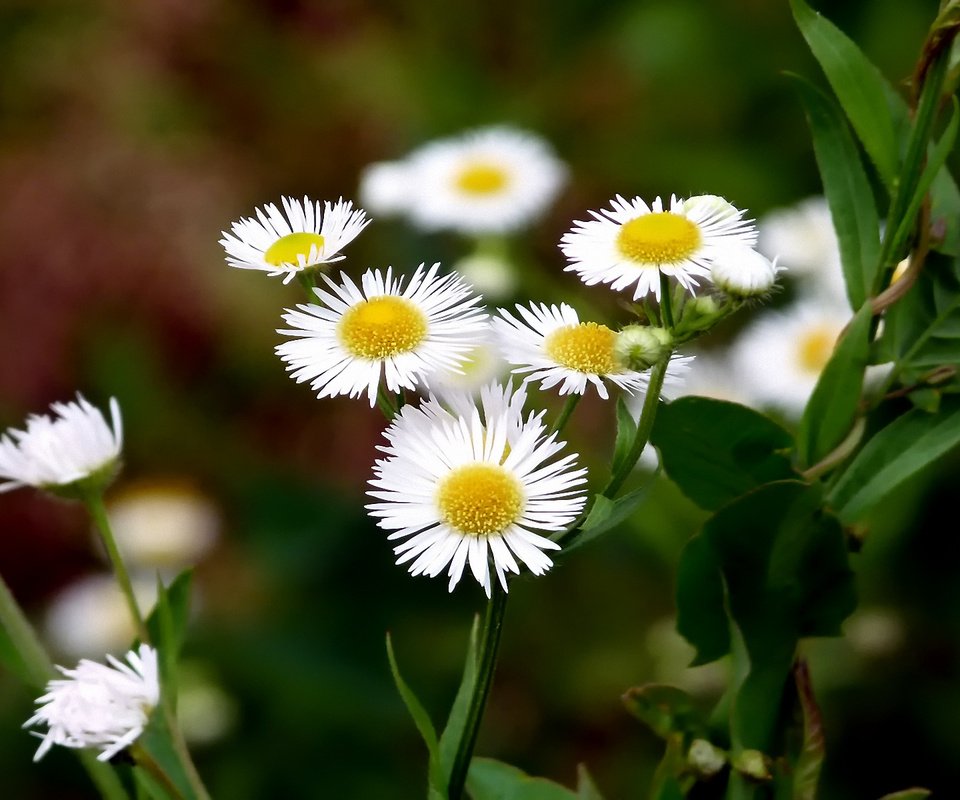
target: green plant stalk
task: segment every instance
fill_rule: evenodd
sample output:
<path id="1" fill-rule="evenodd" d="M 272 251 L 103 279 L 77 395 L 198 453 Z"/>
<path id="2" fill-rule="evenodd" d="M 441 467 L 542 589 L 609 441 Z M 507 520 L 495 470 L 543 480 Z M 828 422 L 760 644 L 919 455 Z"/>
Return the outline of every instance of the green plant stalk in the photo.
<path id="1" fill-rule="evenodd" d="M 397 412 L 397 409 L 386 391 L 381 384 L 378 388 L 377 399 L 378 406 L 388 423 L 392 421 Z"/>
<path id="2" fill-rule="evenodd" d="M 43 688 L 48 680 L 56 676 L 52 662 L 39 640 L 32 626 L 13 597 L 5 581 L 0 576 L 0 622 L 7 634 L 26 668 L 31 684 L 34 688 Z M 97 760 L 92 751 L 81 749 L 76 751 L 79 759 L 103 798 L 107 800 L 128 800 L 128 796 L 115 772 L 109 765 Z"/>
<path id="3" fill-rule="evenodd" d="M 661 322 L 662 326 L 672 331 L 675 325 L 672 311 L 669 279 L 663 272 L 658 270 L 659 274 L 660 290 L 660 300 Z"/>
<path id="4" fill-rule="evenodd" d="M 581 394 L 574 392 L 569 395 L 560 413 L 549 430 L 550 434 L 561 432 L 568 422 L 574 410 L 582 398 Z"/>
<path id="5" fill-rule="evenodd" d="M 84 498 L 84 502 L 100 534 L 112 566 L 116 578 L 124 596 L 140 640 L 145 643 L 150 643 L 150 636 L 135 596 L 130 578 L 115 541 L 104 504 L 102 494 L 97 491 L 89 494 Z"/>
<path id="6" fill-rule="evenodd" d="M 172 705 L 165 697 L 162 701 L 162 712 L 165 716 L 171 741 L 197 800 L 210 800 L 210 796 L 193 762 L 181 730 Z"/>
<path id="7" fill-rule="evenodd" d="M 463 734 L 460 740 L 451 770 L 448 791 L 449 800 L 461 800 L 480 725 L 491 687 L 497 658 L 508 594 L 497 581 L 493 581 L 490 599 L 488 603 L 480 635 L 477 676 L 470 702 Z"/>

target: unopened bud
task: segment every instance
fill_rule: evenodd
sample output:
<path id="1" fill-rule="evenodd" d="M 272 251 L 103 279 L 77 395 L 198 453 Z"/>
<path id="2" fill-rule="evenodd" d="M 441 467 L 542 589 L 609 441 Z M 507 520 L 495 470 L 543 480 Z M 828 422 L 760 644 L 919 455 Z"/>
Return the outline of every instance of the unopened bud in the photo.
<path id="1" fill-rule="evenodd" d="M 664 328 L 639 325 L 631 325 L 620 331 L 617 337 L 614 347 L 614 356 L 618 363 L 632 370 L 641 371 L 648 369 L 658 362 L 670 349 L 673 342 L 672 334 Z"/>
<path id="2" fill-rule="evenodd" d="M 757 781 L 769 781 L 772 777 L 770 771 L 767 757 L 761 752 L 757 750 L 744 750 L 733 758 L 732 764 L 733 768 L 748 778 Z"/>
<path id="3" fill-rule="evenodd" d="M 731 296 L 743 298 L 756 297 L 767 293 L 775 284 L 778 269 L 775 263 L 770 261 L 758 251 L 746 246 L 730 246 L 721 249 L 713 261 L 711 272 L 711 279 L 716 286 Z"/>
<path id="4" fill-rule="evenodd" d="M 700 195 L 693 196 L 684 201 L 683 206 L 684 210 L 689 208 L 695 206 L 701 209 L 709 209 L 718 219 L 736 219 L 740 217 L 742 212 L 724 198 L 717 195 Z"/>
<path id="5" fill-rule="evenodd" d="M 726 762 L 726 753 L 707 740 L 698 738 L 692 742 L 687 755 L 688 762 L 692 769 L 701 777 L 708 778 L 717 774 L 723 769 Z"/>

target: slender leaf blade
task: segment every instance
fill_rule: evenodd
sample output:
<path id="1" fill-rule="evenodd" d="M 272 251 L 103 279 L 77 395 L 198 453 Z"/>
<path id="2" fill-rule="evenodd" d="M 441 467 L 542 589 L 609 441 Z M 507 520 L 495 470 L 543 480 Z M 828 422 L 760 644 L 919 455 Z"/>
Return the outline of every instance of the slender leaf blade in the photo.
<path id="1" fill-rule="evenodd" d="M 439 740 L 439 763 L 443 775 L 448 777 L 453 767 L 457 751 L 465 728 L 470 702 L 476 682 L 478 663 L 478 647 L 479 616 L 475 615 L 473 623 L 471 627 L 461 680 L 444 729 Z"/>
<path id="2" fill-rule="evenodd" d="M 613 530 L 629 518 L 649 493 L 649 484 L 613 500 L 599 494 L 595 495 L 590 510 L 577 535 L 562 551 L 564 556 L 595 540 L 601 536 Z"/>
<path id="3" fill-rule="evenodd" d="M 636 433 L 637 424 L 633 415 L 628 408 L 622 393 L 618 398 L 616 408 L 617 429 L 611 471 L 616 473 L 629 453 Z"/>

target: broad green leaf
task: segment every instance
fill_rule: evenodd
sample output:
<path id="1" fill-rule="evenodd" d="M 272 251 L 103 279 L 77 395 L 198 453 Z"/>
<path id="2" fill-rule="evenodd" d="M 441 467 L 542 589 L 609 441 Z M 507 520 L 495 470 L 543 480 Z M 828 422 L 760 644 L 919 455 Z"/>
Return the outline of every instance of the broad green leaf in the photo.
<path id="1" fill-rule="evenodd" d="M 531 777 L 516 767 L 488 758 L 474 758 L 471 763 L 466 785 L 467 791 L 472 800 L 578 800 L 578 795 L 569 789 L 543 778 Z"/>
<path id="2" fill-rule="evenodd" d="M 637 424 L 632 414 L 629 410 L 622 394 L 618 398 L 616 408 L 617 430 L 611 471 L 616 473 L 631 449 L 636 432 Z"/>
<path id="3" fill-rule="evenodd" d="M 565 556 L 614 529 L 628 519 L 648 494 L 649 486 L 644 486 L 614 500 L 599 494 L 594 496 L 594 501 L 586 518 L 576 536 L 562 551 Z"/>
<path id="4" fill-rule="evenodd" d="M 688 497 L 704 509 L 713 510 L 766 482 L 796 477 L 785 451 L 794 444 L 791 435 L 771 419 L 742 405 L 709 398 L 688 396 L 661 406 L 655 421 L 651 440 L 660 452 L 665 472 Z"/>
<path id="5" fill-rule="evenodd" d="M 854 317 L 820 376 L 804 411 L 797 436 L 798 457 L 802 466 L 807 467 L 818 462 L 840 444 L 849 432 L 856 418 L 862 390 L 864 375 L 869 360 L 872 311 L 870 304 L 864 304 Z"/>
<path id="6" fill-rule="evenodd" d="M 931 790 L 917 787 L 899 791 L 885 795 L 878 800 L 924 800 L 932 794 Z"/>
<path id="7" fill-rule="evenodd" d="M 478 662 L 477 646 L 479 625 L 479 616 L 475 615 L 471 628 L 461 681 L 449 714 L 447 723 L 439 739 L 439 761 L 442 774 L 448 778 L 453 767 L 458 747 L 465 728 L 470 702 L 476 681 Z"/>
<path id="8" fill-rule="evenodd" d="M 880 241 L 880 225 L 872 188 L 861 161 L 860 153 L 839 108 L 833 100 L 803 78 L 797 78 L 797 86 L 812 134 L 815 155 L 837 236 L 848 297 L 852 308 L 860 308 L 872 293 L 879 269 Z"/>
<path id="9" fill-rule="evenodd" d="M 716 551 L 709 539 L 701 534 L 692 538 L 682 550 L 677 573 L 677 630 L 697 651 L 691 666 L 702 665 L 718 659 L 730 652 L 731 644 L 729 628 L 725 607 L 725 592 L 720 562 Z"/>
<path id="10" fill-rule="evenodd" d="M 840 476 L 830 492 L 828 500 L 843 522 L 849 523 L 861 518 L 891 491 L 922 469 L 960 444 L 960 397 L 943 397 L 939 413 L 933 415 L 914 409 L 899 417 L 872 437 Z"/>
<path id="11" fill-rule="evenodd" d="M 893 186 L 899 167 L 899 147 L 889 104 L 885 78 L 867 58 L 856 44 L 831 22 L 813 10 L 802 0 L 790 0 L 795 20 L 808 45 L 820 64 L 839 101 L 886 185 Z"/>
<path id="12" fill-rule="evenodd" d="M 585 764 L 578 764 L 577 773 L 578 780 L 576 797 L 580 800 L 605 800 L 588 771 Z"/>
<path id="13" fill-rule="evenodd" d="M 629 689 L 622 697 L 624 705 L 631 714 L 645 724 L 658 736 L 665 739 L 676 733 L 687 735 L 693 737 L 705 735 L 706 727 L 705 720 L 690 695 L 675 686 L 657 684 L 648 684 L 643 686 Z"/>
<path id="14" fill-rule="evenodd" d="M 429 762 L 429 782 L 432 789 L 445 791 L 445 778 L 440 768 L 439 744 L 434 726 L 428 714 L 412 690 L 401 676 L 393 649 L 389 631 L 386 635 L 386 648 L 391 671 L 396 687 L 428 750 Z"/>
<path id="15" fill-rule="evenodd" d="M 133 751 L 135 760 L 137 749 L 141 749 L 147 753 L 155 768 L 163 774 L 166 783 L 179 793 L 179 798 L 183 800 L 198 800 L 197 795 L 192 788 L 185 768 L 174 745 L 168 718 L 162 705 L 154 709 L 150 716 L 147 726 L 134 745 Z"/>

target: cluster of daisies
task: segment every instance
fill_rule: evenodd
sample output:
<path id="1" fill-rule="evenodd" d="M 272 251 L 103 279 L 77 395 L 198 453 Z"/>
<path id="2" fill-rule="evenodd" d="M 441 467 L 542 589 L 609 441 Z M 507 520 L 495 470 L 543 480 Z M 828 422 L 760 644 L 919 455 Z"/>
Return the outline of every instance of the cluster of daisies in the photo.
<path id="1" fill-rule="evenodd" d="M 696 333 L 721 317 L 721 313 L 773 288 L 779 267 L 757 251 L 757 227 L 723 197 L 705 195 L 651 202 L 620 197 L 573 226 L 559 244 L 568 266 L 587 285 L 605 284 L 649 308 L 676 298 L 677 328 L 667 314 L 616 330 L 598 321 L 581 320 L 574 307 L 534 302 L 490 310 L 462 274 L 423 263 L 407 274 L 371 268 L 356 278 L 327 271 L 371 221 L 349 201 L 323 202 L 285 198 L 235 222 L 221 240 L 229 265 L 291 280 L 300 277 L 311 292 L 310 301 L 285 310 L 277 353 L 296 382 L 307 382 L 318 397 L 350 396 L 381 406 L 389 419 L 369 485 L 367 510 L 394 543 L 394 556 L 415 575 L 445 576 L 451 592 L 467 570 L 490 597 L 494 578 L 506 592 L 509 574 L 542 574 L 553 565 L 548 554 L 585 511 L 587 475 L 546 418 L 546 411 L 525 409 L 529 384 L 575 399 L 591 389 L 606 400 L 612 387 L 628 396 L 642 397 L 651 384 L 647 370 L 656 362 L 680 373 L 691 360 L 673 355 L 683 324 Z M 562 186 L 567 170 L 538 138 L 506 128 L 489 128 L 428 145 L 401 161 L 376 165 L 363 178 L 370 204 L 384 213 L 402 214 L 426 229 L 449 228 L 472 233 L 515 231 L 541 214 Z M 75 747 L 99 747 L 104 760 L 137 739 L 159 697 L 155 650 L 145 645 L 107 666 L 85 661 L 50 685 L 29 725 L 47 725 L 38 758 L 54 743 Z M 119 407 L 111 400 L 112 428 L 98 410 L 79 395 L 76 402 L 52 406 L 53 416 L 31 416 L 25 430 L 11 430 L 0 439 L 0 491 L 27 485 L 70 496 L 103 489 L 118 465 L 122 440 Z"/>

